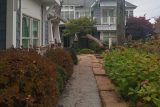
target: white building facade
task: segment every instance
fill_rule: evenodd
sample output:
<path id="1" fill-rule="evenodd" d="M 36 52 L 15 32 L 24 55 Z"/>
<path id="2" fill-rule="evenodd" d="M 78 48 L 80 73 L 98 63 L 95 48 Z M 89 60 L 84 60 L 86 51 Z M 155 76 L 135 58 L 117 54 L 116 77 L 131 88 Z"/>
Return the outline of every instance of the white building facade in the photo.
<path id="1" fill-rule="evenodd" d="M 79 18 L 85 16 L 89 17 L 95 20 L 96 20 L 97 23 L 96 28 L 97 26 L 97 31 L 100 33 L 99 38 L 102 41 L 107 42 L 110 44 L 116 43 L 117 41 L 117 20 L 119 20 L 117 16 L 117 0 L 81 0 L 64 0 L 64 4 L 62 10 L 62 17 L 68 19 L 74 19 Z M 126 1 L 125 2 L 126 20 L 128 19 L 126 18 L 133 16 L 134 12 L 134 8 L 135 10 L 137 6 L 134 5 Z"/>
<path id="2" fill-rule="evenodd" d="M 33 47 L 31 48 L 38 47 L 48 44 L 53 41 L 54 41 L 52 29 L 52 25 L 51 20 L 48 20 L 49 13 L 49 9 L 56 3 L 55 0 L 1 0 L 0 3 L 0 5 L 4 5 L 2 6 L 4 7 L 0 8 L 0 15 L 1 13 L 0 19 L 4 19 L 1 21 L 0 20 L 0 25 L 1 23 L 5 26 L 1 27 L 0 28 L 0 33 L 4 34 L 0 37 L 0 49 L 4 49 L 12 47 L 19 48 L 21 47 L 26 48 Z"/>

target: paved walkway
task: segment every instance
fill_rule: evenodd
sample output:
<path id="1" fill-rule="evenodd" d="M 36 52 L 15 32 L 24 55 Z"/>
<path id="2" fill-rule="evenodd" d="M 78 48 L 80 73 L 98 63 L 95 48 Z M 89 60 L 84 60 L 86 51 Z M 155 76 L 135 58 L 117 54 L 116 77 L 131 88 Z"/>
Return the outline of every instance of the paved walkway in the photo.
<path id="1" fill-rule="evenodd" d="M 112 83 L 110 79 L 107 76 L 104 69 L 103 68 L 103 61 L 102 59 L 98 59 L 94 56 L 92 56 L 92 62 L 93 72 L 95 76 L 98 88 L 100 95 L 100 96 L 102 100 L 103 107 L 128 107 L 126 102 L 123 101 L 118 93 L 116 92 L 115 87 Z"/>
<path id="2" fill-rule="evenodd" d="M 93 74 L 92 64 L 91 60 L 92 62 L 93 55 L 82 55 L 80 56 L 79 57 L 79 63 L 74 69 L 75 72 L 73 74 L 60 98 L 59 102 L 57 107 L 102 107 L 101 105 L 101 101 L 99 95 L 95 78 Z"/>

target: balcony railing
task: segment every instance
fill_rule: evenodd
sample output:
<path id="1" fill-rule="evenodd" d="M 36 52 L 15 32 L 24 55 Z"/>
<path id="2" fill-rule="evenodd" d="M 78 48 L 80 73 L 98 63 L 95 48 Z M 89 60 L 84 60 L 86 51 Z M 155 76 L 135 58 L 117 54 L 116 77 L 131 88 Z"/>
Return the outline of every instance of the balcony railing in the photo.
<path id="1" fill-rule="evenodd" d="M 111 25 L 112 24 L 116 24 L 117 20 L 116 22 L 117 17 L 112 17 L 108 16 L 110 17 L 102 17 L 101 20 L 101 24 L 106 24 Z"/>

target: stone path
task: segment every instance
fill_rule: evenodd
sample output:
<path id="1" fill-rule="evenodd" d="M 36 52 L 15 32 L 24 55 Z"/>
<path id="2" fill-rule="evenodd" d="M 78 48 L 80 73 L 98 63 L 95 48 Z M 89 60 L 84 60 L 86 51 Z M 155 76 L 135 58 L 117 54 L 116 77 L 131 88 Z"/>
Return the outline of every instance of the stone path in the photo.
<path id="1" fill-rule="evenodd" d="M 93 72 L 95 76 L 99 92 L 100 96 L 102 101 L 103 107 L 127 107 L 127 105 L 120 97 L 116 92 L 115 89 L 114 85 L 112 83 L 108 77 L 107 77 L 105 72 L 103 68 L 103 61 L 102 59 L 98 59 L 94 56 L 92 56 L 92 60 Z"/>
<path id="2" fill-rule="evenodd" d="M 74 68 L 74 72 L 67 85 L 64 91 L 61 96 L 58 104 L 57 107 L 127 107 L 127 105 L 120 97 L 116 92 L 114 86 L 108 77 L 107 77 L 103 68 L 103 60 L 101 59 L 96 58 L 94 55 L 80 55 L 79 58 L 79 64 Z"/>
<path id="3" fill-rule="evenodd" d="M 92 67 L 92 59 L 93 55 L 83 55 L 79 56 L 79 63 L 74 69 L 75 72 L 73 74 L 60 98 L 59 102 L 57 106 L 58 107 L 102 107 L 101 102 L 99 95 L 95 78 L 93 74 Z"/>

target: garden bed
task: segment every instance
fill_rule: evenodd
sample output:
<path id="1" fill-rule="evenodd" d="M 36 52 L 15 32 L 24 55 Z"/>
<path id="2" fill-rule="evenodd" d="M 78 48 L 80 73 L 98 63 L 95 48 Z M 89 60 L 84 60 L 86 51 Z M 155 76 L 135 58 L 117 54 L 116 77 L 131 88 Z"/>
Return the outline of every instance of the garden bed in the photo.
<path id="1" fill-rule="evenodd" d="M 61 93 L 65 85 L 68 78 L 72 75 L 73 71 L 73 61 L 70 53 L 63 49 L 57 49 L 53 50 L 51 49 L 43 56 L 39 55 L 38 53 L 33 50 L 28 51 L 23 49 L 8 49 L 10 50 L 2 51 L 0 53 L 0 107 L 52 107 L 56 106 L 59 96 Z"/>
<path id="2" fill-rule="evenodd" d="M 131 106 L 136 107 L 159 107 L 160 105 L 160 59 L 160 55 L 159 55 L 155 53 L 149 53 L 144 51 L 133 49 L 127 49 L 123 48 L 125 49 L 117 49 L 110 52 L 104 55 L 106 73 L 115 85 L 117 90 L 125 100 L 129 102 Z"/>

